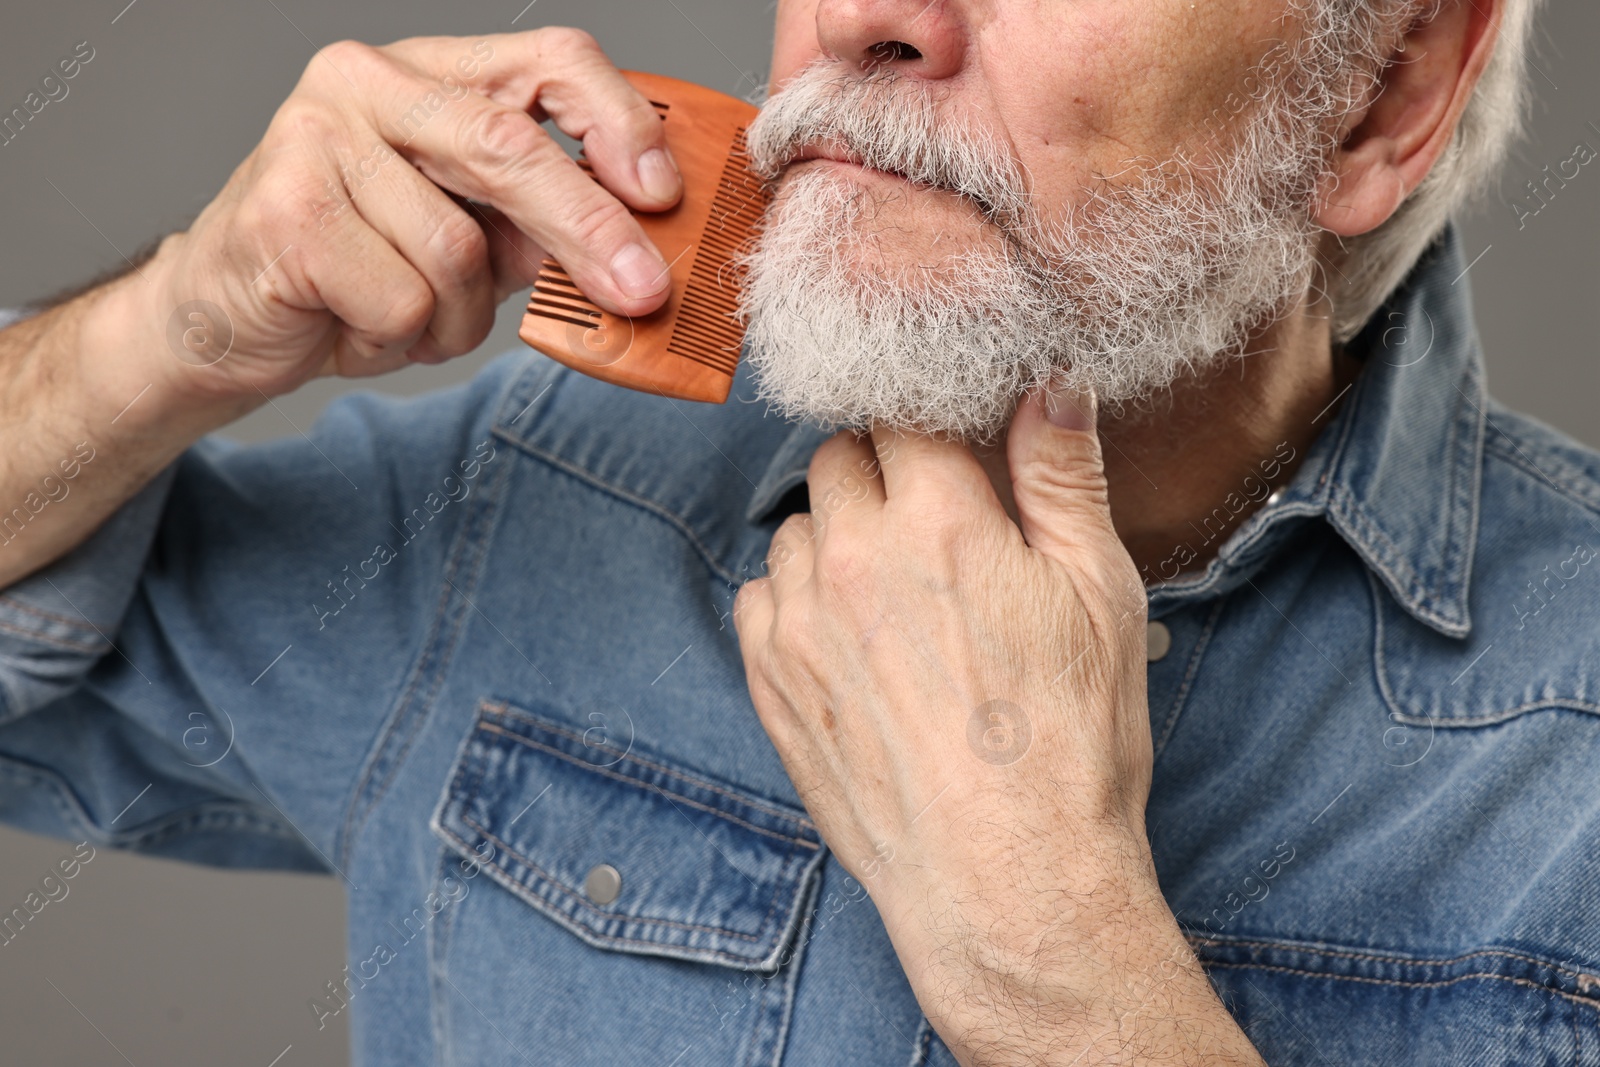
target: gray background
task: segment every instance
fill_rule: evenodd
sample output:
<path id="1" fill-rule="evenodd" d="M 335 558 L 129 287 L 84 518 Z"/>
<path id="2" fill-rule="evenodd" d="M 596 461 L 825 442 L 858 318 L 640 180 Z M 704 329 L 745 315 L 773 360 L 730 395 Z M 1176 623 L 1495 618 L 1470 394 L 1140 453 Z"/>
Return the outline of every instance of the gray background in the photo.
<path id="1" fill-rule="evenodd" d="M 227 4 L 186 0 L 35 4 L 6 14 L 0 41 L 0 112 L 8 112 L 78 41 L 89 40 L 97 55 L 0 155 L 0 307 L 17 306 L 112 267 L 154 235 L 186 226 L 249 151 L 317 46 L 346 37 L 377 43 L 422 34 L 473 35 L 564 23 L 593 31 L 618 65 L 673 74 L 743 97 L 765 81 L 773 6 L 761 0 L 534 0 L 459 0 L 450 6 L 402 0 L 331 5 L 305 0 L 256 0 Z M 347 1063 L 343 1018 L 319 1033 L 306 1002 L 343 968 L 342 891 L 332 877 L 222 872 L 101 851 L 72 883 L 69 897 L 46 908 L 18 939 L 0 948 L 0 1033 L 6 1062 L 21 1064 L 234 1064 L 287 1067 Z M 1470 273 L 1487 350 L 1490 388 L 1502 399 L 1600 448 L 1600 369 L 1593 355 L 1600 292 L 1600 160 L 1590 166 L 1521 230 L 1507 201 L 1543 168 L 1569 158 L 1578 140 L 1600 148 L 1600 69 L 1591 59 L 1600 40 L 1600 8 L 1563 0 L 1542 17 L 1533 86 L 1538 98 L 1528 134 L 1495 192 L 1464 222 L 1468 256 L 1482 256 Z M 478 353 L 440 368 L 418 368 L 362 386 L 398 394 L 422 391 L 469 376 L 489 356 L 513 347 L 525 293 L 502 306 L 494 334 Z M 9 911 L 72 846 L 0 829 L 0 906 Z M 321 381 L 243 420 L 229 432 L 251 441 L 294 433 L 348 384 Z"/>

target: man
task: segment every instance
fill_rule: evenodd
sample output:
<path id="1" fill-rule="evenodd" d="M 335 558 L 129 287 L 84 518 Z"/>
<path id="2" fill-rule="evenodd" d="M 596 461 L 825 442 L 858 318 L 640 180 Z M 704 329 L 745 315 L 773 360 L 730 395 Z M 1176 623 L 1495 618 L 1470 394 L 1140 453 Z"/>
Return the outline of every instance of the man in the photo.
<path id="1" fill-rule="evenodd" d="M 325 48 L 220 196 L 138 269 L 0 332 L 6 370 L 5 499 L 23 502 L 3 551 L 3 811 L 16 825 L 205 863 L 334 871 L 349 887 L 350 967 L 309 1000 L 319 1021 L 350 1010 L 360 1062 L 720 1064 L 1437 1063 L 1600 1062 L 1600 800 L 1593 787 L 1598 456 L 1487 399 L 1450 212 L 1487 177 L 1516 121 L 1530 5 L 1518 0 L 1328 0 L 1042 5 L 996 0 L 782 0 L 771 87 L 749 143 L 778 194 L 749 260 L 747 365 L 726 408 L 705 409 L 615 389 L 517 353 L 460 389 L 410 402 L 346 399 L 307 437 L 245 450 L 200 436 L 322 372 L 362 375 L 467 352 L 548 249 L 600 305 L 640 315 L 664 300 L 664 259 L 625 211 L 669 207 L 681 190 L 657 120 L 584 35 L 566 31 Z M 545 116 L 585 143 L 597 187 L 538 130 Z M 396 120 L 434 92 L 449 103 L 397 134 Z"/>

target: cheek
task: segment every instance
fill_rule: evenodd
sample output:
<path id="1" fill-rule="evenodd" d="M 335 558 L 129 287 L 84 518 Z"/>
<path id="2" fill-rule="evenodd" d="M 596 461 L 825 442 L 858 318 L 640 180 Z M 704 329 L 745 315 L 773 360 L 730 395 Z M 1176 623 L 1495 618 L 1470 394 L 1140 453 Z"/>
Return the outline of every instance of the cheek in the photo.
<path id="1" fill-rule="evenodd" d="M 1024 22 L 1005 18 L 987 27 L 982 38 L 984 88 L 1016 155 L 1031 175 L 1033 192 L 1041 206 L 1068 202 L 1097 176 L 1117 173 L 1145 134 L 1140 120 L 1144 90 L 1130 83 L 1124 71 L 1130 55 L 1146 48 L 1137 30 L 1108 9 L 1090 16 L 1083 8 L 1075 18 L 1039 8 Z M 1018 50 L 1015 41 L 1036 41 L 1038 46 Z"/>
<path id="2" fill-rule="evenodd" d="M 816 32 L 816 11 L 819 0 L 778 0 L 769 88 L 776 89 L 798 70 L 821 53 Z"/>
<path id="3" fill-rule="evenodd" d="M 982 77 L 1017 154 L 1034 176 L 1035 191 L 1043 203 L 1060 203 L 1097 177 L 1124 173 L 1132 160 L 1160 161 L 1197 142 L 1206 130 L 1206 119 L 1243 86 L 1263 54 L 1292 27 L 1280 21 L 1281 3 L 1264 0 L 1224 0 L 1192 5 L 1186 0 L 1152 0 L 1132 6 L 1091 1 L 1080 6 L 1016 6 L 986 26 L 981 37 Z"/>

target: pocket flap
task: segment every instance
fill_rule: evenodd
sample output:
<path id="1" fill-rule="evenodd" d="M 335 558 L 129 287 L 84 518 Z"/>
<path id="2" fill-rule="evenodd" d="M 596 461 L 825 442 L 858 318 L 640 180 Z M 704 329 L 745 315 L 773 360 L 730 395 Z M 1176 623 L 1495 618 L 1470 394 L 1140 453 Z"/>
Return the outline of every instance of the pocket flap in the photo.
<path id="1" fill-rule="evenodd" d="M 430 825 L 439 838 L 518 896 L 597 947 L 767 970 L 777 968 L 784 945 L 799 923 L 807 885 L 825 855 L 819 834 L 804 812 L 677 767 L 635 745 L 619 748 L 600 731 L 589 732 L 502 702 L 484 701 L 456 762 Z"/>

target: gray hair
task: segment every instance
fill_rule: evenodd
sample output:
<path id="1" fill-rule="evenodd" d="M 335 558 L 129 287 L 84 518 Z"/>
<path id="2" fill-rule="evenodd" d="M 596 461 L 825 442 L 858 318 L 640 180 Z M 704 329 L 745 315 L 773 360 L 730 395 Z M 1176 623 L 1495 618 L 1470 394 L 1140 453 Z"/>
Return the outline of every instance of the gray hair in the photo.
<path id="1" fill-rule="evenodd" d="M 1527 75 L 1532 21 L 1539 0 L 1504 0 L 1498 41 L 1447 148 L 1427 176 L 1390 219 L 1372 231 L 1344 242 L 1344 252 L 1328 285 L 1333 305 L 1332 333 L 1340 343 L 1354 336 L 1397 286 L 1451 218 L 1477 195 L 1484 193 L 1518 133 L 1528 102 Z M 1437 10 L 1438 0 L 1318 0 L 1319 18 L 1348 55 L 1365 56 L 1381 63 L 1384 52 L 1391 52 L 1400 33 Z"/>

